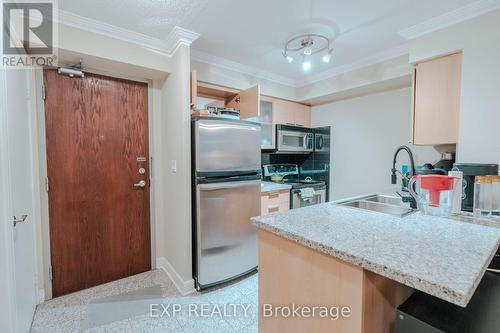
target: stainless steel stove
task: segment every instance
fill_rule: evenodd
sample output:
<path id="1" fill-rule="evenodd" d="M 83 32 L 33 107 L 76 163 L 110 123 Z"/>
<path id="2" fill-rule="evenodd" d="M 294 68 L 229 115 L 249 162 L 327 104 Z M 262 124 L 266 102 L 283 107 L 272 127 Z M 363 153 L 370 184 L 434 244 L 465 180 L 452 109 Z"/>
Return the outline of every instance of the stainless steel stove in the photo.
<path id="1" fill-rule="evenodd" d="M 301 179 L 298 166 L 294 164 L 271 164 L 269 165 L 264 165 L 264 177 L 270 177 L 274 175 L 278 175 L 283 177 L 282 183 L 288 184 L 292 186 L 292 190 L 290 192 L 290 208 L 292 209 L 304 207 L 326 202 L 326 183 L 323 181 L 318 181 L 308 177 Z"/>

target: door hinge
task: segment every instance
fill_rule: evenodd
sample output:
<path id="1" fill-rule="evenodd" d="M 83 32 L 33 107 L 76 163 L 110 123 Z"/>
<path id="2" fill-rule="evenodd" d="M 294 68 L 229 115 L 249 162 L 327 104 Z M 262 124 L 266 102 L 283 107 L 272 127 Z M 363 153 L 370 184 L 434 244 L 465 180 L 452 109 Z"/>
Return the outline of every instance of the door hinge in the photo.
<path id="1" fill-rule="evenodd" d="M 49 268 L 49 280 L 52 281 L 53 279 L 53 272 L 52 265 L 50 265 Z"/>
<path id="2" fill-rule="evenodd" d="M 45 84 L 42 84 L 42 92 L 41 90 L 42 94 L 42 99 L 45 100 L 46 100 L 46 89 Z"/>
<path id="3" fill-rule="evenodd" d="M 45 179 L 45 189 L 48 194 L 49 191 L 49 180 L 47 176 Z"/>

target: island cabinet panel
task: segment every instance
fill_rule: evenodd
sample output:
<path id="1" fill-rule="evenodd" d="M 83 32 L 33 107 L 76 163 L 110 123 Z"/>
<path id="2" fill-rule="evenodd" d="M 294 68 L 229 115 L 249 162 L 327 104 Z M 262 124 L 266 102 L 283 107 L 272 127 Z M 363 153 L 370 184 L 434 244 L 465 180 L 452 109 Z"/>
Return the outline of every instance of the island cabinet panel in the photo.
<path id="1" fill-rule="evenodd" d="M 259 229 L 259 332 L 269 333 L 280 332 L 309 332 L 364 333 L 393 332 L 396 309 L 412 293 L 411 289 L 398 283 L 332 257 L 266 231 Z M 341 312 L 343 307 L 349 307 L 350 313 L 333 321 L 331 317 L 325 318 L 317 315 L 309 318 L 292 316 L 284 317 L 282 313 L 275 316 L 272 310 L 279 306 L 291 307 L 295 306 L 322 307 L 337 309 Z"/>

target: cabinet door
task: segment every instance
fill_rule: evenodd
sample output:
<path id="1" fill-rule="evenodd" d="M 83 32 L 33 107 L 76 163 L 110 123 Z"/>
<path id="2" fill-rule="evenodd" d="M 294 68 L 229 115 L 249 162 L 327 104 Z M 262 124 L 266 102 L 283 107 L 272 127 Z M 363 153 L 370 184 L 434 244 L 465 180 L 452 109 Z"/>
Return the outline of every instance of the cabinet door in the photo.
<path id="1" fill-rule="evenodd" d="M 293 102 L 278 100 L 273 100 L 274 114 L 274 124 L 282 124 L 295 126 L 310 127 L 311 123 L 311 114 L 310 107 L 308 106 Z"/>
<path id="2" fill-rule="evenodd" d="M 309 127 L 311 127 L 311 112 L 310 107 L 305 105 L 294 103 L 295 105 L 294 110 L 294 116 L 296 126 Z"/>
<path id="3" fill-rule="evenodd" d="M 418 145 L 457 144 L 458 134 L 458 122 L 460 102 L 461 80 L 461 53 L 458 53 L 419 63 L 414 70 L 413 104 L 413 143 Z"/>
<path id="4" fill-rule="evenodd" d="M 295 125 L 295 112 L 293 108 L 290 108 L 287 102 L 279 100 L 274 100 L 273 103 L 273 123 L 276 124 Z"/>
<path id="5" fill-rule="evenodd" d="M 273 122 L 273 103 L 265 100 L 260 100 L 260 112 L 259 121 L 261 124 L 261 149 L 274 149 L 275 145 L 275 132 Z"/>
<path id="6" fill-rule="evenodd" d="M 260 113 L 260 86 L 256 85 L 248 89 L 241 91 L 229 100 L 227 101 L 226 106 L 234 108 L 240 111 L 240 119 L 246 119 L 255 117 L 259 117 Z"/>

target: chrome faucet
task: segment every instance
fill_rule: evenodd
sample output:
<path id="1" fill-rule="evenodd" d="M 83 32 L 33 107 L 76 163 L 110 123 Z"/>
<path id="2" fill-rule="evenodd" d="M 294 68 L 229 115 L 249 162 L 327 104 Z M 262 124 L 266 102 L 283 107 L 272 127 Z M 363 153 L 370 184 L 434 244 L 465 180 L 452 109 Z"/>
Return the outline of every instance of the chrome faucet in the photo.
<path id="1" fill-rule="evenodd" d="M 409 181 L 415 174 L 415 166 L 413 154 L 410 148 L 405 145 L 401 145 L 403 146 L 398 147 L 394 154 L 393 161 L 391 179 L 391 184 L 397 184 L 397 177 L 396 172 L 399 172 L 396 168 L 397 157 L 400 151 L 404 150 L 408 153 L 410 161 L 410 171 L 405 174 L 401 173 L 402 179 L 402 191 L 408 192 L 408 185 Z M 415 199 L 411 196 L 404 196 L 398 193 L 401 197 L 404 202 L 409 202 L 412 209 L 417 207 Z"/>

